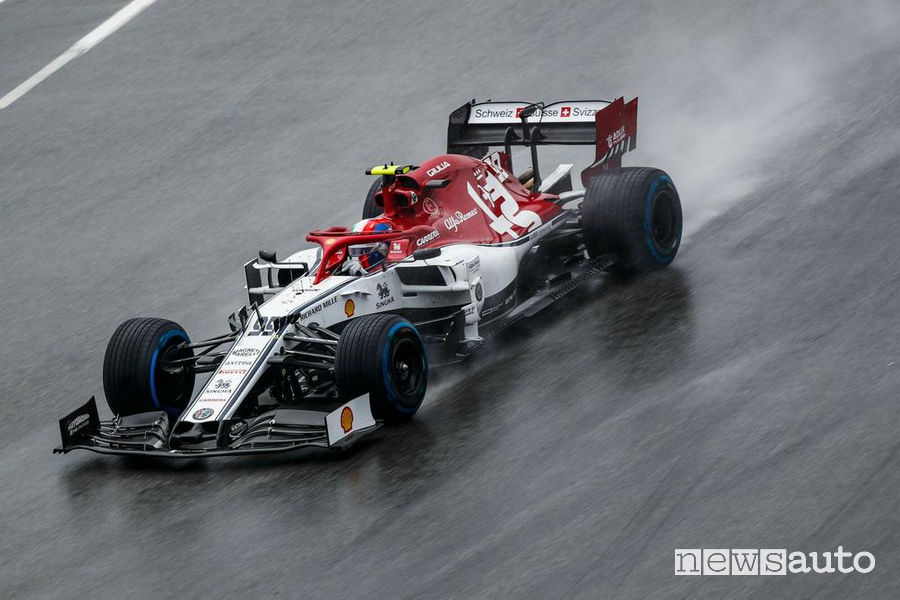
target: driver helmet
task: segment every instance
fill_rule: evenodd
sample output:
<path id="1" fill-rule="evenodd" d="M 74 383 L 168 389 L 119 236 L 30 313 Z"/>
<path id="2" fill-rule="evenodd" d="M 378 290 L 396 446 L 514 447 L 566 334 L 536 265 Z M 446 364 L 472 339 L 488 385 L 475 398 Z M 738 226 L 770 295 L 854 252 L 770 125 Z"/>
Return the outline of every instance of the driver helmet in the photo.
<path id="1" fill-rule="evenodd" d="M 348 248 L 348 253 L 350 257 L 358 260 L 363 267 L 367 269 L 381 262 L 385 259 L 388 247 L 388 243 L 383 241 L 350 245 Z M 352 228 L 353 232 L 375 233 L 390 232 L 393 228 L 389 220 L 385 218 L 373 218 L 369 219 L 365 219 L 355 224 Z"/>

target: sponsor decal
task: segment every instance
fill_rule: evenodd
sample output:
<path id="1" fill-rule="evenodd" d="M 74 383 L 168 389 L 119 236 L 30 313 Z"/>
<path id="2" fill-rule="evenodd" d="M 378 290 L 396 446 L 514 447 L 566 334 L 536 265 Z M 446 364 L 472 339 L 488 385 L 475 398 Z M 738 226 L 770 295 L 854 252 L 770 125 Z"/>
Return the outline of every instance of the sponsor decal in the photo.
<path id="1" fill-rule="evenodd" d="M 481 282 L 477 282 L 475 289 L 475 294 L 476 300 L 480 302 L 482 300 L 483 296 L 483 288 Z"/>
<path id="2" fill-rule="evenodd" d="M 430 215 L 435 216 L 439 215 L 440 209 L 435 201 L 429 197 L 423 201 L 423 209 L 426 213 Z"/>
<path id="3" fill-rule="evenodd" d="M 395 302 L 395 298 L 391 294 L 391 292 L 387 283 L 378 283 L 376 287 L 378 295 L 380 299 L 376 304 L 376 309 L 380 309 Z"/>
<path id="4" fill-rule="evenodd" d="M 208 393 L 222 394 L 226 394 L 230 393 L 232 382 L 228 380 L 224 379 L 217 379 L 211 388 L 209 388 L 205 391 Z"/>
<path id="5" fill-rule="evenodd" d="M 223 378 L 219 378 L 212 382 L 208 383 L 206 388 L 201 395 L 201 399 L 219 402 L 225 401 L 232 394 L 232 380 Z M 222 370 L 218 373 L 222 374 Z"/>
<path id="6" fill-rule="evenodd" d="M 338 444 L 344 438 L 376 425 L 372 415 L 368 397 L 362 396 L 336 408 L 325 417 L 328 440 L 330 445 Z"/>
<path id="7" fill-rule="evenodd" d="M 345 303 L 344 307 L 344 311 L 345 315 L 349 318 L 353 316 L 355 311 L 355 304 L 352 299 L 348 299 Z"/>
<path id="8" fill-rule="evenodd" d="M 440 237 L 440 233 L 436 230 L 433 231 L 420 238 L 416 242 L 416 246 L 420 247 L 429 243 Z"/>
<path id="9" fill-rule="evenodd" d="M 229 360 L 222 364 L 227 367 L 238 366 L 252 366 L 254 363 L 250 360 Z"/>
<path id="10" fill-rule="evenodd" d="M 581 107 L 575 106 L 572 111 L 572 117 L 595 117 L 599 109 L 595 107 Z"/>
<path id="11" fill-rule="evenodd" d="M 201 394 L 201 396 L 197 399 L 205 403 L 226 403 L 229 399 L 229 395 L 225 395 L 215 396 L 215 392 L 206 391 Z"/>
<path id="12" fill-rule="evenodd" d="M 476 308 L 477 307 L 473 304 L 469 304 L 471 305 L 466 306 L 464 310 L 464 315 L 466 316 L 470 316 L 474 314 L 475 314 Z"/>
<path id="13" fill-rule="evenodd" d="M 609 104 L 604 101 L 568 101 L 566 105 L 558 104 L 551 104 L 535 111 L 529 119 L 530 122 L 563 122 L 572 121 L 587 122 L 594 119 L 597 112 Z M 474 106 L 469 118 L 469 123 L 497 124 L 502 123 L 511 123 L 521 119 L 521 112 L 526 107 L 515 103 L 494 103 L 483 106 Z"/>
<path id="14" fill-rule="evenodd" d="M 194 420 L 203 420 L 207 419 L 213 415 L 214 411 L 210 408 L 203 408 L 194 412 L 192 416 Z"/>
<path id="15" fill-rule="evenodd" d="M 230 427 L 229 434 L 229 439 L 234 440 L 241 436 L 248 428 L 248 424 L 244 421 L 240 420 L 232 423 Z"/>
<path id="16" fill-rule="evenodd" d="M 546 107 L 542 110 L 537 110 L 529 120 L 533 121 L 537 119 L 551 119 L 589 117 L 594 117 L 599 107 L 572 105 L 564 106 L 550 106 Z"/>
<path id="17" fill-rule="evenodd" d="M 90 414 L 86 413 L 74 417 L 74 419 L 67 424 L 67 431 L 70 436 L 73 436 L 83 429 L 88 423 L 90 419 Z"/>
<path id="18" fill-rule="evenodd" d="M 388 254 L 388 260 L 399 260 L 406 256 L 406 251 L 409 240 L 404 239 L 402 240 L 398 240 L 391 242 L 390 248 Z"/>
<path id="19" fill-rule="evenodd" d="M 480 257 L 476 256 L 474 260 L 468 263 L 467 264 L 467 271 L 470 276 L 477 274 L 480 270 Z"/>
<path id="20" fill-rule="evenodd" d="M 611 148 L 625 139 L 625 129 L 624 125 L 611 134 L 606 137 L 606 141 L 609 148 Z"/>
<path id="21" fill-rule="evenodd" d="M 560 107 L 545 107 L 544 109 L 540 109 L 534 112 L 534 116 L 530 119 L 542 119 L 548 117 L 560 117 Z"/>
<path id="22" fill-rule="evenodd" d="M 442 163 L 426 171 L 426 175 L 429 177 L 432 177 L 437 174 L 449 167 L 450 167 L 450 163 L 444 160 Z"/>
<path id="23" fill-rule="evenodd" d="M 345 434 L 350 432 L 352 428 L 353 424 L 353 413 L 349 406 L 345 406 L 341 412 L 340 419 L 340 424 L 342 429 Z"/>
<path id="24" fill-rule="evenodd" d="M 465 213 L 458 211 L 454 214 L 444 220 L 444 224 L 447 229 L 454 232 L 458 232 L 458 227 L 467 220 L 473 217 L 478 213 L 477 209 L 473 209 Z M 471 190 L 471 186 L 469 183 L 469 187 Z"/>
<path id="25" fill-rule="evenodd" d="M 338 297 L 334 296 L 325 300 L 319 304 L 305 311 L 300 314 L 300 320 L 305 320 L 321 311 L 325 308 L 334 304 L 338 302 Z"/>
<path id="26" fill-rule="evenodd" d="M 518 118 L 522 107 L 518 107 L 514 110 L 511 108 L 499 108 L 489 106 L 485 107 L 476 107 L 474 111 L 474 118 L 479 119 L 495 119 Z"/>
<path id="27" fill-rule="evenodd" d="M 247 373 L 249 369 L 220 369 L 218 372 L 219 375 L 243 375 Z"/>
<path id="28" fill-rule="evenodd" d="M 255 355 L 259 354 L 260 350 L 256 348 L 238 348 L 232 352 L 232 356 L 245 357 L 255 356 Z"/>

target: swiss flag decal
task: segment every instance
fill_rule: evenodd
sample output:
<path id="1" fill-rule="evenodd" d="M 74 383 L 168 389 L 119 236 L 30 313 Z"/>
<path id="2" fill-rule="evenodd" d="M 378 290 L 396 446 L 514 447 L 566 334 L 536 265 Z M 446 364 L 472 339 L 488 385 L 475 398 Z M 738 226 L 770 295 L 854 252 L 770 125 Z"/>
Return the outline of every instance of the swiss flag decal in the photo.
<path id="1" fill-rule="evenodd" d="M 569 106 L 563 106 L 562 108 L 561 106 L 561 111 L 560 116 L 563 117 L 570 117 L 571 115 L 571 107 Z"/>

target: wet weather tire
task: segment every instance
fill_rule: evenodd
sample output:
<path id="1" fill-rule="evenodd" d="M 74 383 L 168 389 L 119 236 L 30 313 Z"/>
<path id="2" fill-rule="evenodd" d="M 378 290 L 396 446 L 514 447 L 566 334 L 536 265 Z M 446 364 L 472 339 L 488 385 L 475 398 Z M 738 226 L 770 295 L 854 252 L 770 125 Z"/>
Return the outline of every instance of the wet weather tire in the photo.
<path id="1" fill-rule="evenodd" d="M 103 377 L 104 392 L 110 409 L 119 416 L 164 410 L 173 416 L 179 415 L 190 400 L 194 384 L 194 373 L 187 369 L 179 370 L 164 366 L 171 360 L 193 356 L 192 349 L 178 347 L 185 342 L 190 342 L 188 335 L 180 325 L 171 321 L 155 318 L 136 318 L 125 321 L 114 332 L 108 344 L 104 360 Z"/>
<path id="2" fill-rule="evenodd" d="M 377 177 L 371 186 L 366 197 L 364 204 L 362 216 L 363 219 L 367 219 L 375 217 L 383 213 L 383 209 L 375 203 L 375 195 L 381 188 L 381 177 Z"/>
<path id="3" fill-rule="evenodd" d="M 615 270 L 621 273 L 638 273 L 667 266 L 673 261 L 680 244 L 683 224 L 680 198 L 672 180 L 665 172 L 655 168 L 635 167 L 607 171 L 593 178 L 588 186 L 582 206 L 582 223 L 586 246 L 591 258 L 610 253 L 620 256 Z"/>
<path id="4" fill-rule="evenodd" d="M 348 400 L 368 392 L 373 416 L 388 423 L 402 422 L 411 418 L 420 407 L 426 393 L 428 374 L 428 362 L 426 349 L 418 332 L 410 322 L 396 315 L 387 314 L 362 316 L 350 322 L 341 334 L 336 350 L 335 373 L 336 385 L 342 397 Z"/>

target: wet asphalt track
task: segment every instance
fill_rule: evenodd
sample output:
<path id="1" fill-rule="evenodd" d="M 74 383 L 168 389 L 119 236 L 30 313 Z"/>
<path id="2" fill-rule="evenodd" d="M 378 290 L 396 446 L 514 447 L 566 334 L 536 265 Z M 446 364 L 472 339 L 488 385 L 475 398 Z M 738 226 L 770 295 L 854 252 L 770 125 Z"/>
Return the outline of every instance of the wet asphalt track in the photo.
<path id="1" fill-rule="evenodd" d="M 3 301 L 0 446 L 0 598 L 418 597 L 651 598 L 896 598 L 900 593 L 898 508 L 900 395 L 898 207 L 900 9 L 890 2 L 843 5 L 764 3 L 610 3 L 604 7 L 496 2 L 384 4 L 162 0 L 0 114 L 0 297 Z M 415 161 L 442 150 L 447 113 L 468 98 L 578 98 L 621 94 L 641 96 L 640 147 L 626 161 L 667 168 L 681 190 L 689 232 L 674 268 L 626 285 L 599 285 L 567 303 L 566 311 L 495 340 L 477 360 L 438 377 L 416 421 L 387 431 L 342 459 L 316 453 L 266 460 L 244 459 L 161 467 L 89 455 L 51 456 L 57 417 L 101 389 L 100 368 L 106 340 L 118 322 L 137 314 L 173 317 L 199 338 L 221 331 L 225 315 L 243 302 L 241 264 L 259 248 L 293 249 L 308 228 L 355 221 L 368 183 L 362 169 L 382 160 Z M 0 93 L 6 93 L 123 5 L 124 1 L 7 0 L 0 5 Z M 729 578 L 673 577 L 673 548 L 776 548 L 829 552 L 838 546 L 875 553 L 873 574 Z"/>

